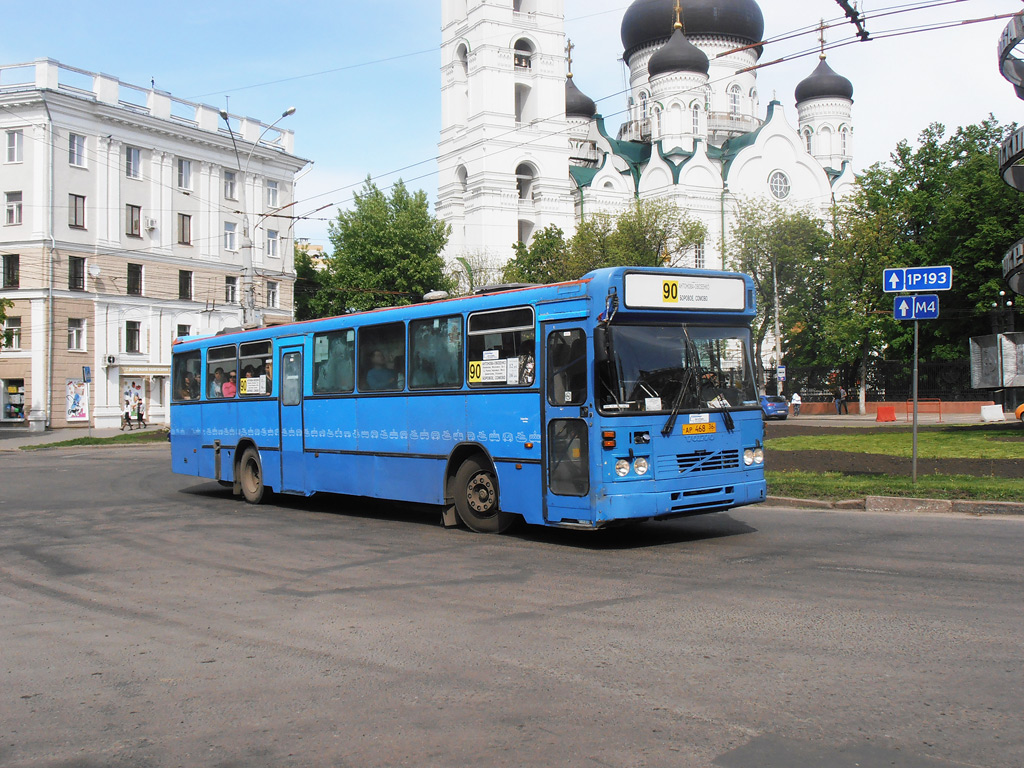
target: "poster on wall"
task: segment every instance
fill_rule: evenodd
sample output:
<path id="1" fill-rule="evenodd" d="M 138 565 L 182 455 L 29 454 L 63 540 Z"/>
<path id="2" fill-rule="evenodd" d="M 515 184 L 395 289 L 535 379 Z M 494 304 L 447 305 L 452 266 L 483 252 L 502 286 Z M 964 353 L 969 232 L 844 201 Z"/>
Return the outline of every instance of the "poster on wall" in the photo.
<path id="1" fill-rule="evenodd" d="M 131 377 L 121 377 L 122 400 L 121 404 L 123 409 L 127 408 L 130 412 L 133 419 L 137 417 L 139 405 L 144 403 L 144 384 L 143 379 Z"/>
<path id="2" fill-rule="evenodd" d="M 81 379 L 67 379 L 66 394 L 66 420 L 70 422 L 89 421 L 87 384 Z"/>

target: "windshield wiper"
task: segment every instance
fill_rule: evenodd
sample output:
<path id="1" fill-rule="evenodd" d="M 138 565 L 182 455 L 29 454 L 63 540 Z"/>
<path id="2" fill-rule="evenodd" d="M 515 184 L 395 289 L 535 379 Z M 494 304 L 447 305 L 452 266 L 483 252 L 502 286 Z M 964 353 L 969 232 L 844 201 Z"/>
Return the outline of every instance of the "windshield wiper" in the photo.
<path id="1" fill-rule="evenodd" d="M 683 402 L 685 394 L 688 388 L 692 384 L 695 397 L 699 410 L 700 404 L 699 378 L 694 373 L 693 369 L 687 364 L 682 376 L 678 381 L 680 386 L 668 418 L 661 431 L 662 435 L 666 437 L 670 435 L 672 431 Z M 696 348 L 689 336 L 685 324 L 682 328 L 686 346 L 686 357 L 695 360 L 699 371 L 699 359 Z"/>

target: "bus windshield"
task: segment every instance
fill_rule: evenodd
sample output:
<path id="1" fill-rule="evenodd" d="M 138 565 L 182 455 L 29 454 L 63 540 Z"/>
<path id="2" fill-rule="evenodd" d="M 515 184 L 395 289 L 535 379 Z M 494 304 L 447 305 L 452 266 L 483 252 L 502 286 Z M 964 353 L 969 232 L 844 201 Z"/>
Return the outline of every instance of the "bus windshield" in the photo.
<path id="1" fill-rule="evenodd" d="M 607 413 L 664 412 L 686 410 L 718 410 L 758 406 L 751 362 L 749 329 L 741 327 L 622 325 L 608 327 L 606 356 L 599 353 L 597 376 L 600 409 Z"/>

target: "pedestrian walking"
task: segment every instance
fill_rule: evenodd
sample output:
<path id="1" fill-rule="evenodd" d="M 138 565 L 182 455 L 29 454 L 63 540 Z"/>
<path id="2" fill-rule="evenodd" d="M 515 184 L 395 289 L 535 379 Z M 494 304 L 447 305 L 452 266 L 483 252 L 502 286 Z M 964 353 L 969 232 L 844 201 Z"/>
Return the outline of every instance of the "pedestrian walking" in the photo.
<path id="1" fill-rule="evenodd" d="M 141 398 L 136 401 L 136 422 L 139 429 L 146 427 L 147 425 L 144 419 L 144 405 Z"/>
<path id="2" fill-rule="evenodd" d="M 793 412 L 794 416 L 799 416 L 802 402 L 801 395 L 800 397 L 799 392 L 794 392 L 791 398 L 791 404 L 793 408 Z"/>
<path id="3" fill-rule="evenodd" d="M 130 432 L 133 428 L 131 409 L 131 405 L 130 401 L 126 400 L 124 401 L 120 430 L 123 431 L 127 427 Z"/>
<path id="4" fill-rule="evenodd" d="M 837 409 L 838 414 L 838 407 L 841 407 L 843 412 L 847 415 L 849 414 L 848 405 L 848 395 L 846 390 L 840 385 L 839 392 L 839 401 Z"/>

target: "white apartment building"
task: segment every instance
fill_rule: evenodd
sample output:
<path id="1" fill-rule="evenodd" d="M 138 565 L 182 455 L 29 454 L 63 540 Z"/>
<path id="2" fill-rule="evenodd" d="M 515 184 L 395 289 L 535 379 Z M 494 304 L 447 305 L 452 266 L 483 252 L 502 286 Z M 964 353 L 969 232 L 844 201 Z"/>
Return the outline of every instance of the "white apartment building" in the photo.
<path id="1" fill-rule="evenodd" d="M 1 298 L 11 301 L 0 347 L 0 428 L 117 427 L 125 401 L 143 401 L 148 422 L 167 422 L 172 342 L 175 338 L 250 324 L 274 324 L 291 320 L 294 278 L 291 217 L 296 175 L 309 162 L 293 154 L 293 132 L 172 96 L 164 91 L 125 84 L 115 78 L 42 59 L 26 64 L 0 66 L 0 195 L 4 208 L 0 222 Z"/>

